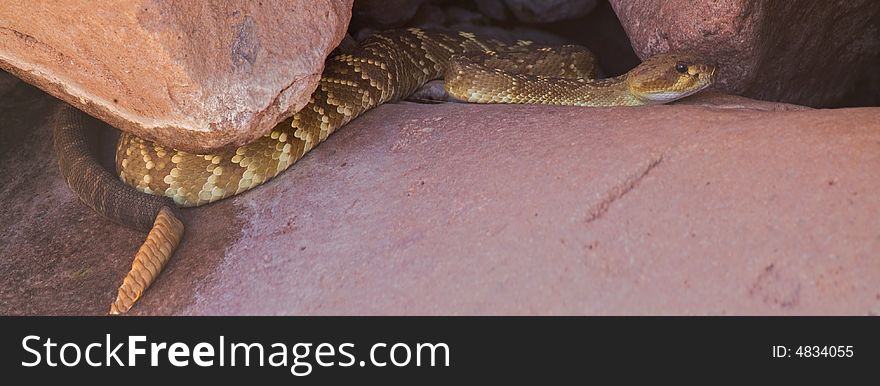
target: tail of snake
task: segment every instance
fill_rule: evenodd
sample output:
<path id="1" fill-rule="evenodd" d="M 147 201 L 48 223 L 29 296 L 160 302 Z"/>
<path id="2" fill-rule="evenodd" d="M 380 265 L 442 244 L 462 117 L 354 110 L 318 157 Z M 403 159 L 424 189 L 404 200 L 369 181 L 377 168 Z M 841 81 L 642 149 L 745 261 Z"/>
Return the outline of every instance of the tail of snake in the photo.
<path id="1" fill-rule="evenodd" d="M 458 100 L 481 103 L 535 103 L 592 106 L 626 106 L 668 102 L 695 93 L 713 82 L 715 69 L 691 56 L 668 54 L 649 59 L 625 75 L 608 79 L 595 80 L 595 62 L 589 51 L 572 45 L 558 48 L 532 47 L 525 41 L 510 46 L 493 40 L 481 39 L 470 33 L 410 29 L 380 32 L 365 40 L 358 49 L 328 58 L 318 85 L 307 105 L 259 139 L 243 146 L 214 154 L 197 155 L 167 148 L 124 132 L 117 145 L 116 166 L 122 183 L 108 176 L 99 176 L 94 160 L 86 157 L 76 136 L 59 129 L 56 138 L 62 173 L 79 196 L 90 206 L 107 217 L 141 230 L 152 229 L 119 293 L 113 312 L 125 312 L 150 284 L 172 253 L 184 229 L 174 211 L 176 206 L 197 206 L 239 194 L 263 183 L 285 170 L 336 130 L 373 107 L 405 98 L 428 81 L 444 77 L 446 91 Z M 76 118 L 65 112 L 68 123 L 57 127 L 75 127 Z"/>
<path id="2" fill-rule="evenodd" d="M 144 194 L 121 182 L 101 166 L 89 149 L 87 125 L 90 120 L 85 114 L 66 104 L 61 104 L 56 116 L 53 139 L 61 174 L 71 188 L 84 203 L 110 220 L 143 232 L 148 232 L 147 239 L 138 251 L 130 270 L 119 289 L 117 297 L 111 306 L 110 314 L 126 313 L 156 278 L 169 259 L 182 238 L 184 227 L 173 201 L 165 197 Z"/>

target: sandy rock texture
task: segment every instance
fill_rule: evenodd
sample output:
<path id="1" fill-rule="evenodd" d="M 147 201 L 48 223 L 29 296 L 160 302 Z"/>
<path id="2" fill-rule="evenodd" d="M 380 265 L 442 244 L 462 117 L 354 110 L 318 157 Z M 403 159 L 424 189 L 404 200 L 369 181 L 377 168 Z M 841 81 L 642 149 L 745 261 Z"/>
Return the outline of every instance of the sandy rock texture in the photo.
<path id="1" fill-rule="evenodd" d="M 708 93 L 670 106 L 595 109 L 568 107 L 401 103 L 382 106 L 349 124 L 277 179 L 242 196 L 183 212 L 188 226 L 185 241 L 161 277 L 134 310 L 134 314 L 851 314 L 880 314 L 880 108 L 823 110 Z M 0 191 L 0 314 L 103 314 L 144 236 L 103 220 L 74 198 L 55 168 L 48 123 L 56 100 L 21 82 L 0 99 Z"/>
<path id="2" fill-rule="evenodd" d="M 103 2 L 100 7 L 81 1 L 45 2 L 3 2 L 0 6 L 0 67 L 91 114 L 119 128 L 173 147 L 193 152 L 204 152 L 215 148 L 246 143 L 262 135 L 279 121 L 306 104 L 319 79 L 326 56 L 344 36 L 350 17 L 352 0 L 234 1 L 211 3 L 137 0 Z"/>
<path id="3" fill-rule="evenodd" d="M 610 0 L 626 31 L 637 54 L 643 58 L 662 52 L 677 50 L 693 51 L 718 62 L 721 67 L 720 87 L 727 92 L 763 100 L 775 100 L 813 106 L 880 105 L 880 14 L 880 2 L 872 0 L 858 0 L 841 2 L 825 1 L 725 0 L 707 2 L 681 2 L 657 0 Z"/>

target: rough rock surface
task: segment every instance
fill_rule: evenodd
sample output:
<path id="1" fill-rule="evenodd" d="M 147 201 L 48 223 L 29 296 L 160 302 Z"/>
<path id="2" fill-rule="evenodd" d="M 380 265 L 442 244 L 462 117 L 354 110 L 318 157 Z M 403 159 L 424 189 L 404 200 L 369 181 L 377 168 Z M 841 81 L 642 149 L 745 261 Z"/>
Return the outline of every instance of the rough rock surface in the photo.
<path id="1" fill-rule="evenodd" d="M 588 14 L 597 4 L 599 0 L 476 0 L 476 4 L 482 13 L 497 20 L 505 20 L 509 18 L 508 13 L 516 20 L 528 23 L 551 23 L 556 21 L 580 18 Z"/>
<path id="2" fill-rule="evenodd" d="M 88 2 L 62 2 L 39 5 L 28 2 L 3 2 L 0 8 L 0 67 L 119 128 L 173 147 L 194 152 L 202 152 L 218 147 L 246 143 L 262 135 L 279 121 L 305 105 L 319 78 L 326 56 L 344 36 L 351 12 L 351 0 L 245 1 L 218 2 L 208 5 L 195 2 L 138 0 L 104 3 L 98 8 Z"/>
<path id="3" fill-rule="evenodd" d="M 139 314 L 880 314 L 880 135 L 879 109 L 805 110 L 800 107 L 711 94 L 673 106 L 605 109 L 451 104 L 421 105 L 406 103 L 382 106 L 341 130 L 281 177 L 240 197 L 183 212 L 189 227 L 184 242 L 165 272 L 133 311 Z M 0 314 L 104 314 L 144 235 L 107 223 L 78 202 L 57 173 L 47 123 L 54 100 L 22 82 L 0 102 L 0 181 L 0 201 Z"/>
<path id="4" fill-rule="evenodd" d="M 873 0 L 858 0 L 842 2 L 823 1 L 719 0 L 697 6 L 662 0 L 610 0 L 626 31 L 637 54 L 642 58 L 661 52 L 676 50 L 694 51 L 714 60 L 721 66 L 720 86 L 728 92 L 764 100 L 775 100 L 813 106 L 880 105 L 880 20 L 880 2 Z"/>

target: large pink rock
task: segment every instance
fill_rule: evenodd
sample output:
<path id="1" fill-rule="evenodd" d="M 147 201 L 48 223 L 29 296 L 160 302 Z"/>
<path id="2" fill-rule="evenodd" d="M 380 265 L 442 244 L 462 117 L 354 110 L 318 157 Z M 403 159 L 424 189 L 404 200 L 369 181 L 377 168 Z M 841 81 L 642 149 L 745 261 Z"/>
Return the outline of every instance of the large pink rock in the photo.
<path id="1" fill-rule="evenodd" d="M 706 95 L 669 106 L 595 109 L 570 107 L 400 103 L 382 106 L 349 124 L 279 177 L 238 197 L 183 211 L 188 227 L 184 241 L 165 271 L 131 313 L 142 314 L 880 314 L 880 108 L 819 110 L 721 95 Z M 0 100 L 0 117 L 6 125 L 0 132 L 0 229 L 0 314 L 104 314 L 144 235 L 106 222 L 77 200 L 51 163 L 51 136 L 45 111 L 52 109 L 52 99 L 22 83 Z"/>
<path id="2" fill-rule="evenodd" d="M 814 106 L 854 105 L 876 105 L 880 102 L 880 77 L 877 70 L 880 64 L 880 0 L 831 1 L 723 0 L 708 2 L 682 2 L 658 0 L 610 0 L 637 53 L 643 59 L 659 52 L 687 50 L 696 52 L 720 64 L 719 88 L 729 92 L 765 100 L 775 100 Z"/>
<path id="3" fill-rule="evenodd" d="M 207 3 L 183 1 L 117 0 L 96 4 L 80 1 L 38 2 L 3 1 L 0 5 L 0 67 L 121 129 L 172 147 L 193 152 L 204 152 L 220 147 L 243 144 L 261 136 L 279 121 L 305 105 L 321 74 L 325 57 L 342 40 L 350 18 L 352 0 L 234 1 Z"/>

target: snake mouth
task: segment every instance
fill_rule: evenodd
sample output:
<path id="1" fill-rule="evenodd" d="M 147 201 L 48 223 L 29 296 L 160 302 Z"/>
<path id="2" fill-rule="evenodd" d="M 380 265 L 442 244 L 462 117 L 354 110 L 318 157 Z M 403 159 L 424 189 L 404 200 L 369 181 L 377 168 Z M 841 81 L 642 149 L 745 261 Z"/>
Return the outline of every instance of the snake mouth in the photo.
<path id="1" fill-rule="evenodd" d="M 707 71 L 709 72 L 700 73 L 694 76 L 695 80 L 689 87 L 678 90 L 662 90 L 651 92 L 641 94 L 640 99 L 652 104 L 663 104 L 675 101 L 695 94 L 711 86 L 714 82 L 714 71 Z"/>

